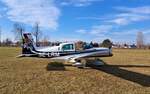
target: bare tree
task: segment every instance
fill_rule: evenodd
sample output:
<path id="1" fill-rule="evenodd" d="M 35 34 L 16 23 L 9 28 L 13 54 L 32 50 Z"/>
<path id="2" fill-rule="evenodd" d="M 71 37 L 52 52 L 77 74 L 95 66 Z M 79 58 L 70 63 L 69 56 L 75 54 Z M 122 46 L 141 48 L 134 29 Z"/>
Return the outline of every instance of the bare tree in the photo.
<path id="1" fill-rule="evenodd" d="M 74 47 L 78 50 L 83 50 L 84 41 L 83 43 L 83 41 L 79 41 L 75 43 L 75 44 L 76 47 Z"/>
<path id="2" fill-rule="evenodd" d="M 38 21 L 37 23 L 36 21 L 33 34 L 35 36 L 36 46 L 40 46 L 38 44 L 40 36 L 41 36 L 41 31 L 39 25 Z"/>
<path id="3" fill-rule="evenodd" d="M 46 36 L 44 36 L 43 40 L 40 42 L 42 42 L 42 46 L 48 46 L 49 44 L 48 37 Z"/>
<path id="4" fill-rule="evenodd" d="M 24 29 L 22 25 L 18 23 L 15 23 L 13 27 L 13 30 L 12 31 L 15 35 L 15 40 L 17 40 L 18 42 L 18 40 L 22 42 L 23 40 L 23 35 Z"/>
<path id="5" fill-rule="evenodd" d="M 143 41 L 144 37 L 142 32 L 138 32 L 137 35 L 137 46 L 138 48 L 142 48 L 144 45 L 144 39 Z"/>
<path id="6" fill-rule="evenodd" d="M 12 46 L 13 41 L 12 43 L 11 39 L 7 38 L 6 38 L 6 40 L 4 40 L 4 46 Z"/>

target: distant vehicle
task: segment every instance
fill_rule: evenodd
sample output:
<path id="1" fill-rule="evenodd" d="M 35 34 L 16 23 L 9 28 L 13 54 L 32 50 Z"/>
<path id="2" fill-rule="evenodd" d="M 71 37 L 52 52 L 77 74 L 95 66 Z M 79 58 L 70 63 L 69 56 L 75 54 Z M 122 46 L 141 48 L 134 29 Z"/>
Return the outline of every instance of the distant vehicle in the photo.
<path id="1" fill-rule="evenodd" d="M 83 63 L 83 61 L 85 61 L 89 58 L 94 57 L 95 59 L 92 63 L 96 65 L 102 65 L 104 64 L 97 59 L 95 58 L 100 57 L 108 57 L 112 56 L 112 50 L 108 48 L 101 48 L 103 47 L 99 48 L 98 47 L 96 48 L 92 48 L 81 50 L 76 50 L 75 43 L 71 42 L 68 42 L 59 44 L 59 46 L 45 47 L 36 47 L 32 37 L 31 34 L 32 33 L 24 33 L 23 35 L 23 39 L 22 54 L 18 56 L 21 57 L 36 57 L 51 58 L 51 60 L 60 61 L 65 61 L 73 63 L 71 64 L 73 65 L 81 68 L 85 67 L 85 64 L 86 62 Z"/>

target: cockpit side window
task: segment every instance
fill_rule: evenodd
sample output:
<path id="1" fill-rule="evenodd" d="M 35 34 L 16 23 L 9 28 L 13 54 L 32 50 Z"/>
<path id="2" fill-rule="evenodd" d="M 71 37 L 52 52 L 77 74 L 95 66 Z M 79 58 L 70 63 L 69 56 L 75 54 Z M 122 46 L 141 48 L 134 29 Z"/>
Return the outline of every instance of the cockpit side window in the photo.
<path id="1" fill-rule="evenodd" d="M 67 44 L 63 46 L 62 49 L 62 50 L 66 51 L 69 50 L 73 50 L 74 49 L 73 44 Z"/>

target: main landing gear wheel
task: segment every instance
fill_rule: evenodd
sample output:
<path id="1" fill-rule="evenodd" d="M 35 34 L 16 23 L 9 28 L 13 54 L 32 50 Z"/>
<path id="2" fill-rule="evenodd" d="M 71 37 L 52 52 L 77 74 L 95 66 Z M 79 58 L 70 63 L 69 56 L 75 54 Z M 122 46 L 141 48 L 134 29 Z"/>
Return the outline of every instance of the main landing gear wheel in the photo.
<path id="1" fill-rule="evenodd" d="M 86 67 L 86 60 L 76 60 L 78 61 L 74 63 L 73 66 L 78 67 L 76 68 L 81 68 L 82 69 Z"/>
<path id="2" fill-rule="evenodd" d="M 80 60 L 79 60 L 81 65 L 76 67 L 79 67 L 77 68 L 84 69 L 86 66 L 86 60 L 82 59 Z"/>

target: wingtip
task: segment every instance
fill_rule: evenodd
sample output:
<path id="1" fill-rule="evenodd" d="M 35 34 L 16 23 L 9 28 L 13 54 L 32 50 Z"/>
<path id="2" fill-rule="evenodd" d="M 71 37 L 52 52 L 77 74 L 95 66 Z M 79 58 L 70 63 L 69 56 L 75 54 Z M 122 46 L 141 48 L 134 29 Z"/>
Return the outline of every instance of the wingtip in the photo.
<path id="1" fill-rule="evenodd" d="M 24 55 L 22 54 L 15 57 L 18 58 L 24 57 Z"/>

